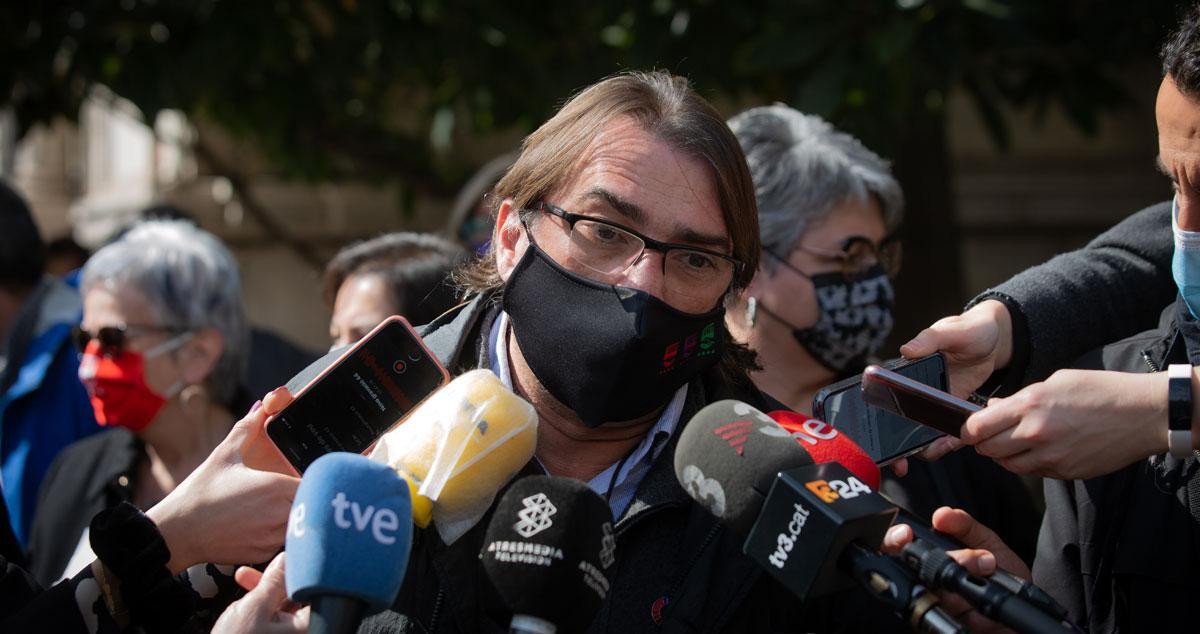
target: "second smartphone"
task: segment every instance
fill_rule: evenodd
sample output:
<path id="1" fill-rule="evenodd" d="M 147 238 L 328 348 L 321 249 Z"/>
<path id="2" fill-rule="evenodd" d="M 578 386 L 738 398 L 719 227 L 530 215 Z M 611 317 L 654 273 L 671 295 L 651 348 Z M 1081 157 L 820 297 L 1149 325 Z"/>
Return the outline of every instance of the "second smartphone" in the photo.
<path id="1" fill-rule="evenodd" d="M 863 399 L 862 376 L 855 376 L 823 388 L 814 399 L 812 415 L 846 434 L 868 454 L 877 465 L 885 465 L 916 452 L 943 435 L 937 430 L 915 423 L 893 412 L 868 405 Z M 886 362 L 882 366 L 909 379 L 934 388 L 944 390 L 948 384 L 944 357 L 940 353 L 914 360 L 898 359 Z"/>

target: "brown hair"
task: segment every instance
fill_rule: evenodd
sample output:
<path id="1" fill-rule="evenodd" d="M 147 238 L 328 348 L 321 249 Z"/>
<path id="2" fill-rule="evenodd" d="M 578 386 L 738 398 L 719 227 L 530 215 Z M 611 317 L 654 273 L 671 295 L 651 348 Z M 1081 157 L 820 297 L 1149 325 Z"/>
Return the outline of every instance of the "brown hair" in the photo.
<path id="1" fill-rule="evenodd" d="M 519 157 L 493 191 L 493 214 L 503 200 L 512 199 L 515 209 L 524 210 L 545 197 L 577 171 L 584 152 L 599 132 L 616 119 L 629 116 L 662 142 L 709 167 L 724 220 L 731 239 L 733 256 L 745 264 L 733 282 L 734 291 L 747 285 L 757 269 L 760 243 L 754 187 L 742 149 L 718 111 L 689 87 L 686 79 L 662 71 L 625 73 L 604 79 L 575 95 L 554 116 L 524 139 Z M 459 283 L 469 291 L 492 292 L 503 284 L 496 270 L 494 249 L 489 250 L 458 273 Z"/>

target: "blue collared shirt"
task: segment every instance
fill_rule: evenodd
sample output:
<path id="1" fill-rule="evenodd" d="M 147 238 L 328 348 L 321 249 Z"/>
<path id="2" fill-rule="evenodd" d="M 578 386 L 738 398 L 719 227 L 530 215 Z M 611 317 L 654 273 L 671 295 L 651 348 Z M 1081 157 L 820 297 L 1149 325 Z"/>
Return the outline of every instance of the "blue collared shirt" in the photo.
<path id="1" fill-rule="evenodd" d="M 619 519 L 631 503 L 638 486 L 664 448 L 679 422 L 686 397 L 688 385 L 679 388 L 659 418 L 643 439 L 625 459 L 613 464 L 587 482 L 588 487 L 603 497 L 612 491 L 608 500 L 614 519 Z M 502 311 L 492 325 L 489 336 L 489 364 L 492 370 L 509 389 L 513 389 L 507 346 L 502 343 L 507 340 L 509 322 L 507 313 Z M 619 467 L 621 472 L 615 473 Z"/>

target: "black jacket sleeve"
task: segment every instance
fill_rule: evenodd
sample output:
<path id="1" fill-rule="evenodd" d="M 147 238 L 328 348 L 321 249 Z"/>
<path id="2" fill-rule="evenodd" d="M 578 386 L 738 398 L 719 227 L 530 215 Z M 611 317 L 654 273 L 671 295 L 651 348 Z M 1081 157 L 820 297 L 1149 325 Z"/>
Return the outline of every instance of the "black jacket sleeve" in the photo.
<path id="1" fill-rule="evenodd" d="M 1105 232 L 1079 250 L 1063 254 L 1019 274 L 973 299 L 967 307 L 992 298 L 1005 303 L 1013 319 L 1013 358 L 1007 371 L 993 380 L 1000 380 L 999 393 L 1012 392 L 1024 385 L 1042 380 L 1056 369 L 1067 366 L 1085 352 L 1155 326 L 1161 307 L 1170 303 L 1177 293 L 1171 270 L 1173 251 L 1170 201 L 1141 210 Z"/>

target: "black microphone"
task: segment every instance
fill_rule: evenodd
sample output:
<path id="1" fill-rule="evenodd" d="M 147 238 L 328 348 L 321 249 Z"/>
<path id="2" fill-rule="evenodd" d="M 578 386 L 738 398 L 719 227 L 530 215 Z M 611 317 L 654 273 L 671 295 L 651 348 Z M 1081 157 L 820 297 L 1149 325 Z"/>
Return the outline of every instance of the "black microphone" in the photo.
<path id="1" fill-rule="evenodd" d="M 851 471 L 863 482 L 876 489 L 880 480 L 880 470 L 869 456 L 848 436 L 822 421 L 793 412 L 784 410 L 772 412 L 768 415 L 794 438 L 816 463 L 837 462 Z M 982 584 L 995 586 L 1030 602 L 1044 612 L 1061 621 L 1066 620 L 1067 611 L 1043 590 L 1031 582 L 999 568 L 991 577 L 979 580 Z M 923 520 L 892 501 L 884 494 L 878 493 L 890 504 L 899 509 L 898 522 L 909 524 L 912 528 L 915 536 L 946 550 L 967 548 L 949 536 L 935 531 Z"/>
<path id="2" fill-rule="evenodd" d="M 501 498 L 490 521 L 480 555 L 485 573 L 509 610 L 513 613 L 509 632 L 525 634 L 553 634 L 557 631 L 575 632 L 585 630 L 597 614 L 609 591 L 609 570 L 615 561 L 616 543 L 612 527 L 612 512 L 602 498 L 579 481 L 561 477 L 531 476 L 516 481 Z"/>
<path id="3" fill-rule="evenodd" d="M 1061 621 L 1068 621 L 1069 612 L 1044 590 L 1032 582 L 998 567 L 995 572 L 985 581 L 989 581 L 1018 597 L 1032 604 L 1043 612 Z M 895 505 L 900 509 L 895 523 L 910 525 L 915 540 L 919 540 L 944 551 L 964 549 L 968 547 L 954 538 L 935 530 L 923 519 L 901 506 Z M 881 493 L 886 500 L 888 497 Z"/>
<path id="4" fill-rule="evenodd" d="M 876 552 L 897 511 L 840 463 L 813 464 L 811 456 L 791 435 L 768 416 L 743 402 L 719 401 L 704 408 L 691 419 L 681 435 L 675 454 L 675 475 L 688 494 L 739 534 L 747 537 L 742 551 L 802 600 L 827 594 L 858 584 L 912 623 L 920 631 L 945 633 L 965 631 L 936 605 L 936 598 L 896 560 Z"/>

